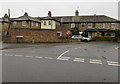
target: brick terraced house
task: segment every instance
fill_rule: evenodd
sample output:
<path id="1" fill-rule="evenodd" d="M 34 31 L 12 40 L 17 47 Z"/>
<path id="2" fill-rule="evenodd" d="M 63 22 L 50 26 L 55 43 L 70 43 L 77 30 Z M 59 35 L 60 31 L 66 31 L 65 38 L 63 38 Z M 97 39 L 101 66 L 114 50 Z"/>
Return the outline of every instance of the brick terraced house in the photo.
<path id="1" fill-rule="evenodd" d="M 12 42 L 16 43 L 17 41 L 17 43 L 32 42 L 37 42 L 35 43 L 40 42 L 64 42 L 67 40 L 65 39 L 59 39 L 59 37 L 63 37 L 63 35 L 66 36 L 66 31 L 63 27 L 61 30 L 60 23 L 60 22 L 53 18 L 49 16 L 41 19 L 39 18 L 31 17 L 27 15 L 29 14 L 25 13 L 23 16 L 16 18 L 10 18 L 10 20 L 8 16 L 9 21 L 8 23 L 10 24 L 7 24 L 11 26 L 2 27 L 2 32 L 3 34 L 6 33 L 8 34 L 2 35 L 2 38 L 3 42 Z M 7 28 L 7 29 L 4 33 L 4 29 Z M 3 22 L 4 24 L 7 22 Z M 3 18 L 5 18 L 4 16 Z"/>
<path id="2" fill-rule="evenodd" d="M 89 16 L 91 15 L 87 16 L 79 16 L 79 12 L 77 9 L 75 12 L 75 16 L 65 16 L 53 17 L 56 19 L 60 21 L 61 21 L 62 25 L 66 28 L 70 29 L 71 30 L 77 29 L 82 32 L 86 33 L 87 36 L 92 38 L 99 37 L 103 36 L 103 37 L 107 36 L 111 37 L 115 37 L 114 29 L 115 30 L 120 30 L 120 21 L 110 17 L 103 15 L 96 15 L 96 14 Z M 78 34 L 80 33 L 75 33 Z M 74 32 L 73 33 L 74 35 Z"/>
<path id="3" fill-rule="evenodd" d="M 46 17 L 33 17 L 29 16 L 26 12 L 23 16 L 16 18 L 8 18 L 11 17 L 6 14 L 5 15 L 3 18 L 0 18 L 0 26 L 2 29 L 2 38 L 3 42 L 22 42 L 20 43 L 27 42 L 67 42 L 67 38 L 65 37 L 69 36 L 65 33 L 69 30 L 71 32 L 70 36 L 74 35 L 78 35 L 80 31 L 81 32 L 85 33 L 83 35 L 93 38 L 98 37 L 115 37 L 116 35 L 117 34 L 113 31 L 120 30 L 120 21 L 110 17 L 103 15 L 96 15 L 96 14 L 89 16 L 91 15 L 83 16 L 79 15 L 79 11 L 77 9 L 75 12 L 75 16 L 52 16 L 52 15 L 51 11 L 48 12 L 48 16 Z M 60 39 L 63 38 L 65 39 Z"/>

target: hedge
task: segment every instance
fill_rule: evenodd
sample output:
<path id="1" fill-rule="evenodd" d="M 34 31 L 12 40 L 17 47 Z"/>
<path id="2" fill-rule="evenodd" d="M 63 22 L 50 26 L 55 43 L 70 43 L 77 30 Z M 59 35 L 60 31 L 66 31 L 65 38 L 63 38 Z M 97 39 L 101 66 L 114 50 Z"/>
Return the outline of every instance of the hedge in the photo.
<path id="1" fill-rule="evenodd" d="M 109 41 L 118 42 L 118 38 L 116 37 L 96 37 L 95 39 L 99 41 Z"/>

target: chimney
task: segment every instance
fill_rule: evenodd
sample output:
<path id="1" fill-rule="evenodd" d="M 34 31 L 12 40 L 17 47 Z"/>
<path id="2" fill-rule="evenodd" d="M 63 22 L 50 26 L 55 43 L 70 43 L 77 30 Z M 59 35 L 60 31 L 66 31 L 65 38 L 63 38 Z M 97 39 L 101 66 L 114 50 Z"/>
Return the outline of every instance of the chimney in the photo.
<path id="1" fill-rule="evenodd" d="M 48 17 L 51 17 L 52 15 L 51 11 L 48 11 Z"/>
<path id="2" fill-rule="evenodd" d="M 75 16 L 79 16 L 79 11 L 77 9 L 75 12 Z"/>
<path id="3" fill-rule="evenodd" d="M 4 18 L 8 18 L 10 17 L 6 14 L 8 13 L 5 13 Z"/>
<path id="4" fill-rule="evenodd" d="M 8 9 L 8 15 L 10 19 L 10 9 Z"/>
<path id="5" fill-rule="evenodd" d="M 29 13 L 25 12 L 24 16 L 28 16 L 28 14 Z"/>

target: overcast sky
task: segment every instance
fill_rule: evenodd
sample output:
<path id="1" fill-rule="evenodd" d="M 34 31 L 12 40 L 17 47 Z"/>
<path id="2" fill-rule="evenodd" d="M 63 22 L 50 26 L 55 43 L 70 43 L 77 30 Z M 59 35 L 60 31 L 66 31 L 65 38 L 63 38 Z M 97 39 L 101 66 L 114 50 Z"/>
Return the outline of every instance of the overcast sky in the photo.
<path id="1" fill-rule="evenodd" d="M 10 9 L 11 11 L 11 17 L 18 17 L 23 15 L 24 13 L 25 12 L 29 12 L 27 13 L 31 16 L 39 17 L 38 16 L 42 17 L 40 16 L 47 16 L 47 14 L 49 10 L 51 11 L 53 16 L 72 16 L 76 15 L 74 13 L 76 9 L 78 9 L 80 13 L 80 15 L 91 15 L 96 14 L 101 15 L 99 14 L 104 15 L 106 15 L 117 19 L 118 17 L 118 2 L 1 2 L 0 5 L 2 9 L 1 8 L 2 12 L 1 14 L 0 12 L 0 17 L 3 17 L 4 13 L 7 13 L 7 10 Z"/>

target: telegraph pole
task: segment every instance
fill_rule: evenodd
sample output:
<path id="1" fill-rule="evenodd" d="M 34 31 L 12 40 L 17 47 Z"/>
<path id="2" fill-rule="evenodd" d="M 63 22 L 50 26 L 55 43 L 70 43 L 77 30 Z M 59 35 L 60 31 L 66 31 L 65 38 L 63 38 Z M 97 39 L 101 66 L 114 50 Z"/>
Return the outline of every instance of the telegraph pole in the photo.
<path id="1" fill-rule="evenodd" d="M 8 24 L 8 34 L 10 37 L 10 22 L 11 24 L 10 17 L 10 9 L 8 9 L 8 21 L 9 19 Z"/>

